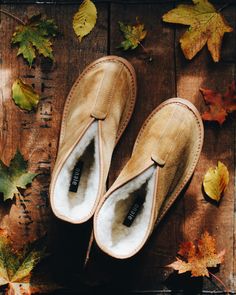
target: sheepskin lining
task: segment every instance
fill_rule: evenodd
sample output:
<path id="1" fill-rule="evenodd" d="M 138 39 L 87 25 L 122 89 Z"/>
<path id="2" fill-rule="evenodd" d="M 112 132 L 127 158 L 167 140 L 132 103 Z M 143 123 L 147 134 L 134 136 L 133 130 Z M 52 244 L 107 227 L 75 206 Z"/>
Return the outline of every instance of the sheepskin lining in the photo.
<path id="1" fill-rule="evenodd" d="M 153 196 L 155 183 L 156 167 L 153 166 L 140 175 L 112 193 L 104 203 L 97 215 L 96 228 L 96 239 L 100 245 L 115 256 L 128 256 L 140 246 L 144 239 L 147 232 L 151 216 L 151 212 L 153 205 Z M 142 197 L 146 198 L 141 209 L 130 227 L 125 226 L 123 223 L 126 216 L 135 200 L 140 193 L 145 193 Z"/>
<path id="2" fill-rule="evenodd" d="M 58 213 L 76 222 L 86 218 L 91 212 L 95 204 L 98 192 L 99 184 L 99 155 L 98 132 L 98 124 L 95 120 L 90 126 L 84 135 L 65 162 L 56 180 L 55 187 L 55 195 L 54 206 Z M 77 193 L 69 192 L 69 188 L 74 167 L 78 161 L 83 162 L 83 167 Z"/>

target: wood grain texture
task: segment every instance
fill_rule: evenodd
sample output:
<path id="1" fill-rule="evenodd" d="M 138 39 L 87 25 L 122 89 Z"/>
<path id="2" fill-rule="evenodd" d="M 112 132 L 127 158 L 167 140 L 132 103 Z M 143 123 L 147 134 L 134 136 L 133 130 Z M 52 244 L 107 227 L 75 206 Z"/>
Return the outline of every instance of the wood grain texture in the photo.
<path id="1" fill-rule="evenodd" d="M 30 69 L 22 57 L 16 57 L 17 49 L 10 46 L 11 37 L 17 24 L 13 19 L 1 14 L 1 27 L 0 36 L 3 41 L 0 45 L 1 62 L 0 66 L 1 76 L 1 102 L 0 132 L 1 140 L 0 145 L 1 159 L 8 164 L 18 147 L 29 162 L 30 169 L 41 174 L 33 183 L 32 187 L 25 191 L 23 204 L 18 199 L 7 207 L 1 214 L 2 219 L 1 226 L 7 228 L 15 244 L 19 248 L 25 243 L 41 236 L 47 231 L 50 237 L 55 258 L 55 263 L 58 263 L 58 257 L 62 256 L 61 261 L 73 268 L 78 269 L 79 259 L 83 260 L 83 244 L 86 249 L 91 228 L 90 223 L 79 228 L 68 224 L 59 222 L 52 216 L 49 201 L 48 191 L 51 171 L 54 164 L 57 152 L 57 146 L 60 130 L 60 123 L 64 104 L 69 91 L 77 77 L 83 70 L 85 66 L 94 60 L 106 54 L 107 50 L 107 28 L 108 10 L 106 4 L 97 5 L 99 18 L 96 27 L 90 35 L 80 44 L 73 31 L 71 23 L 73 15 L 78 10 L 78 5 L 63 6 L 27 5 L 16 6 L 10 5 L 1 5 L 2 8 L 16 15 L 21 18 L 39 12 L 48 17 L 53 17 L 58 25 L 61 35 L 54 41 L 54 49 L 55 63 L 51 64 L 48 60 L 38 59 L 35 65 Z M 22 111 L 16 106 L 11 98 L 11 85 L 18 76 L 24 79 L 27 83 L 32 84 L 42 97 L 36 113 L 30 113 Z M 66 244 L 61 243 L 61 237 L 66 237 Z M 72 255 L 75 260 L 78 255 L 78 264 L 74 264 Z M 56 271 L 63 271 L 56 266 Z"/>
<path id="2" fill-rule="evenodd" d="M 166 5 L 144 5 L 112 4 L 110 18 L 110 53 L 123 56 L 129 60 L 136 70 L 138 85 L 138 94 L 135 109 L 130 123 L 116 149 L 113 156 L 109 177 L 109 187 L 118 175 L 124 165 L 130 157 L 134 142 L 141 127 L 147 117 L 152 111 L 156 107 L 163 101 L 168 98 L 175 96 L 174 30 L 165 26 L 161 21 L 161 17 L 165 12 L 173 7 L 172 4 Z M 132 289 L 138 289 L 142 290 L 163 288 L 162 281 L 166 279 L 166 269 L 163 267 L 169 263 L 168 257 L 173 257 L 175 254 L 173 245 L 177 245 L 182 240 L 180 229 L 181 221 L 179 217 L 181 213 L 181 209 L 175 208 L 170 215 L 168 220 L 154 235 L 143 251 L 129 261 L 119 261 L 106 257 L 95 249 L 96 254 L 92 255 L 89 268 L 97 269 L 92 273 L 98 281 L 98 277 L 102 276 L 101 281 L 109 277 L 113 284 L 118 284 L 121 278 L 125 281 L 125 285 Z M 140 47 L 132 52 L 127 52 L 117 49 L 122 40 L 122 35 L 119 31 L 118 21 L 134 24 L 137 16 L 144 23 L 148 33 L 146 40 L 143 42 L 146 52 Z M 151 55 L 152 61 L 147 61 Z"/>
<path id="3" fill-rule="evenodd" d="M 218 249 L 226 249 L 225 263 L 220 267 L 219 275 L 226 284 L 230 290 L 235 291 L 235 275 L 234 266 L 235 262 L 234 243 L 234 224 L 235 186 L 234 182 L 235 176 L 235 146 L 234 142 L 235 126 L 234 117 L 232 117 L 221 127 L 214 123 L 205 123 L 205 139 L 201 157 L 190 186 L 187 191 L 183 200 L 185 214 L 183 228 L 184 238 L 187 240 L 194 240 L 203 232 L 207 230 L 216 237 Z M 200 87 L 213 89 L 224 92 L 226 88 L 235 78 L 235 63 L 225 62 L 234 60 L 235 50 L 230 49 L 228 42 L 224 43 L 222 54 L 224 61 L 217 63 L 213 63 L 208 51 L 204 48 L 191 62 L 187 62 L 184 58 L 177 41 L 176 44 L 176 65 L 177 87 L 177 95 L 188 99 L 194 103 L 202 112 L 206 107 L 199 89 Z M 203 177 L 209 167 L 215 166 L 219 160 L 226 164 L 230 173 L 230 182 L 226 194 L 218 206 L 209 202 L 204 198 L 201 185 Z M 225 11 L 229 19 L 235 20 L 235 7 L 232 7 Z M 204 279 L 204 288 L 210 290 L 215 290 L 215 285 Z M 177 40 L 182 32 L 179 29 L 176 35 Z M 235 48 L 235 40 L 231 39 L 232 47 Z"/>
<path id="4" fill-rule="evenodd" d="M 216 236 L 219 249 L 226 248 L 226 259 L 219 272 L 220 277 L 235 295 L 236 293 L 236 272 L 235 157 L 235 117 L 231 117 L 221 128 L 214 124 L 205 124 L 205 140 L 201 158 L 191 182 L 164 219 L 142 251 L 132 259 L 125 261 L 115 260 L 105 255 L 93 244 L 90 258 L 86 267 L 82 272 L 82 267 L 91 231 L 91 222 L 78 226 L 62 222 L 52 216 L 48 199 L 48 191 L 50 176 L 56 157 L 62 111 L 68 93 L 75 80 L 87 64 L 104 55 L 111 54 L 121 55 L 129 60 L 136 70 L 138 82 L 138 98 L 132 119 L 114 153 L 108 182 L 110 186 L 130 156 L 135 139 L 145 119 L 157 105 L 169 98 L 177 95 L 189 99 L 202 111 L 206 108 L 198 88 L 205 87 L 222 90 L 235 78 L 235 32 L 224 37 L 221 63 L 214 64 L 206 48 L 191 61 L 185 61 L 177 40 L 186 28 L 162 23 L 161 16 L 181 1 L 158 0 L 154 1 L 95 1 L 98 9 L 98 21 L 93 31 L 80 44 L 74 34 L 71 24 L 72 17 L 78 8 L 79 2 L 72 0 L 46 1 L 52 5 L 22 5 L 29 0 L 18 1 L 14 0 L 0 3 L 16 3 L 0 5 L 0 7 L 22 18 L 37 11 L 55 19 L 62 34 L 54 42 L 55 64 L 43 59 L 37 59 L 36 64 L 30 69 L 21 57 L 16 57 L 17 49 L 10 46 L 11 36 L 17 24 L 14 20 L 2 14 L 0 21 L 0 157 L 7 165 L 18 147 L 29 162 L 30 170 L 41 174 L 25 192 L 23 201 L 18 198 L 7 205 L 0 201 L 1 227 L 6 227 L 19 248 L 27 241 L 40 237 L 47 231 L 50 239 L 52 271 L 59 282 L 68 286 L 68 290 L 59 294 L 81 294 L 105 292 L 124 294 L 131 290 L 133 294 L 211 294 L 216 291 L 223 294 L 215 284 L 205 279 L 192 279 L 189 275 L 177 276 L 165 268 L 175 257 L 180 242 L 186 239 L 194 240 L 206 229 Z M 218 207 L 204 200 L 201 188 L 202 178 L 208 167 L 216 165 L 218 159 L 228 166 L 230 173 L 230 185 Z M 19 109 L 11 99 L 11 84 L 18 76 L 32 85 L 43 96 L 36 113 L 28 113 Z M 122 40 L 117 21 L 134 24 L 137 15 L 149 32 L 143 44 L 146 48 L 146 52 L 140 47 L 133 51 L 124 52 L 116 48 Z M 226 8 L 223 12 L 230 24 L 236 28 L 236 5 Z M 218 4 L 219 9 L 226 1 L 211 1 Z M 147 61 L 151 55 L 152 61 Z"/>

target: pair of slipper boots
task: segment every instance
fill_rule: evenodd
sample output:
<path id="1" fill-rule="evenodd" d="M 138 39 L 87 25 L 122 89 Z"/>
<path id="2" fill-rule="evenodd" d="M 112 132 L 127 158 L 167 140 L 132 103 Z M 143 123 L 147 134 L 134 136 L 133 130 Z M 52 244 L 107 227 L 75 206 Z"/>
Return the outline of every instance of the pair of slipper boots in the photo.
<path id="1" fill-rule="evenodd" d="M 156 108 L 145 121 L 136 140 L 131 157 L 110 189 L 106 193 L 106 182 L 114 148 L 130 120 L 134 108 L 136 96 L 136 79 L 135 72 L 131 64 L 123 58 L 112 56 L 108 56 L 97 60 L 88 66 L 79 77 L 73 86 L 65 104 L 62 121 L 58 153 L 51 180 L 50 193 L 51 206 L 55 215 L 62 220 L 77 224 L 85 222 L 94 215 L 94 233 L 97 244 L 105 252 L 115 258 L 129 258 L 138 252 L 143 246 L 156 226 L 164 216 L 192 175 L 200 155 L 203 141 L 203 127 L 201 118 L 199 113 L 192 103 L 186 100 L 179 98 L 168 99 Z"/>

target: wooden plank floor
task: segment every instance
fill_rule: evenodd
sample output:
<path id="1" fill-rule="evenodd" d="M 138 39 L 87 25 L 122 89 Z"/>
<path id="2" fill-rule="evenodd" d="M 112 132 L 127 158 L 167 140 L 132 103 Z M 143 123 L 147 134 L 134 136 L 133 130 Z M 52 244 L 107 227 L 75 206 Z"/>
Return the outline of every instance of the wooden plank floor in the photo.
<path id="1" fill-rule="evenodd" d="M 5 9 L 21 18 L 39 11 L 56 20 L 62 35 L 55 40 L 54 45 L 55 65 L 40 59 L 30 70 L 22 58 L 16 58 L 16 49 L 9 44 L 17 22 L 1 13 L 0 23 L 0 157 L 7 165 L 18 147 L 29 161 L 31 170 L 42 174 L 24 194 L 24 204 L 17 198 L 11 206 L 0 201 L 1 227 L 7 228 L 17 247 L 47 232 L 50 239 L 49 247 L 52 254 L 45 265 L 59 282 L 67 286 L 67 291 L 58 291 L 54 294 L 76 294 L 102 292 L 125 294 L 130 292 L 137 294 L 225 294 L 214 283 L 207 279 L 193 279 L 186 275 L 176 276 L 164 267 L 174 260 L 180 241 L 195 239 L 206 229 L 217 238 L 218 249 L 226 249 L 225 261 L 217 273 L 229 288 L 232 294 L 236 294 L 236 265 L 235 244 L 236 240 L 235 197 L 235 120 L 232 116 L 221 128 L 214 124 L 205 124 L 205 139 L 200 161 L 190 184 L 167 215 L 146 246 L 138 255 L 128 261 L 118 261 L 106 256 L 93 244 L 88 262 L 84 269 L 83 265 L 91 231 L 91 222 L 77 226 L 62 222 L 52 216 L 48 199 L 48 189 L 51 173 L 56 157 L 61 118 L 64 102 L 73 83 L 84 67 L 95 59 L 108 54 L 120 55 L 128 59 L 133 65 L 137 73 L 138 83 L 138 95 L 137 102 L 131 122 L 114 152 L 108 184 L 110 186 L 131 154 L 133 143 L 142 124 L 151 111 L 164 100 L 176 96 L 186 98 L 193 102 L 199 110 L 203 110 L 204 103 L 198 87 L 210 87 L 221 90 L 235 79 L 236 43 L 235 32 L 224 38 L 221 63 L 214 64 L 205 48 L 190 62 L 185 60 L 179 47 L 178 40 L 185 28 L 164 24 L 161 20 L 161 16 L 175 6 L 175 1 L 96 1 L 98 12 L 98 21 L 94 30 L 80 44 L 74 34 L 71 24 L 72 17 L 78 8 L 77 1 L 46 1 L 54 4 L 31 4 L 35 1 L 1 1 L 0 9 Z M 219 206 L 215 206 L 204 199 L 201 185 L 203 176 L 208 167 L 216 164 L 219 159 L 228 166 L 230 173 L 230 185 Z M 118 26 L 118 21 L 134 23 L 137 15 L 144 24 L 149 33 L 144 43 L 148 55 L 140 48 L 132 52 L 122 52 L 116 48 L 122 39 Z M 32 84 L 43 96 L 36 113 L 26 113 L 17 108 L 11 98 L 11 85 L 18 76 Z M 236 31 L 236 3 L 222 11 Z M 226 1 L 211 1 L 221 7 Z M 152 56 L 152 62 L 148 61 L 147 56 Z"/>

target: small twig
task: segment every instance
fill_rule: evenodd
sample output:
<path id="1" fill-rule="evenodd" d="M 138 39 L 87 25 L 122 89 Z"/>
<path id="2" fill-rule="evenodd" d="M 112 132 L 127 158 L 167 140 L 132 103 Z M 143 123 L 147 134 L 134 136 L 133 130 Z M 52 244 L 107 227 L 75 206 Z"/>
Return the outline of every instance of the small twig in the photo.
<path id="1" fill-rule="evenodd" d="M 147 50 L 142 44 L 139 40 L 138 43 L 140 45 L 144 52 L 148 57 L 148 61 L 150 62 L 154 59 L 152 57 Z"/>
<path id="2" fill-rule="evenodd" d="M 231 5 L 233 3 L 228 3 L 222 6 L 222 7 L 218 9 L 218 12 L 220 12 Z"/>
<path id="3" fill-rule="evenodd" d="M 25 25 L 25 22 L 21 20 L 21 19 L 7 11 L 2 9 L 0 9 L 0 12 L 8 16 L 9 16 L 17 21 L 23 25 Z"/>
<path id="4" fill-rule="evenodd" d="M 227 294 L 229 294 L 229 290 L 228 289 L 222 280 L 218 277 L 209 271 L 209 274 L 214 278 L 223 286 L 225 291 L 226 291 Z"/>
<path id="5" fill-rule="evenodd" d="M 86 257 L 85 258 L 83 267 L 85 268 L 87 265 L 90 258 L 90 256 L 92 248 L 94 241 L 94 234 L 93 229 L 91 232 L 89 241 L 86 253 Z"/>

